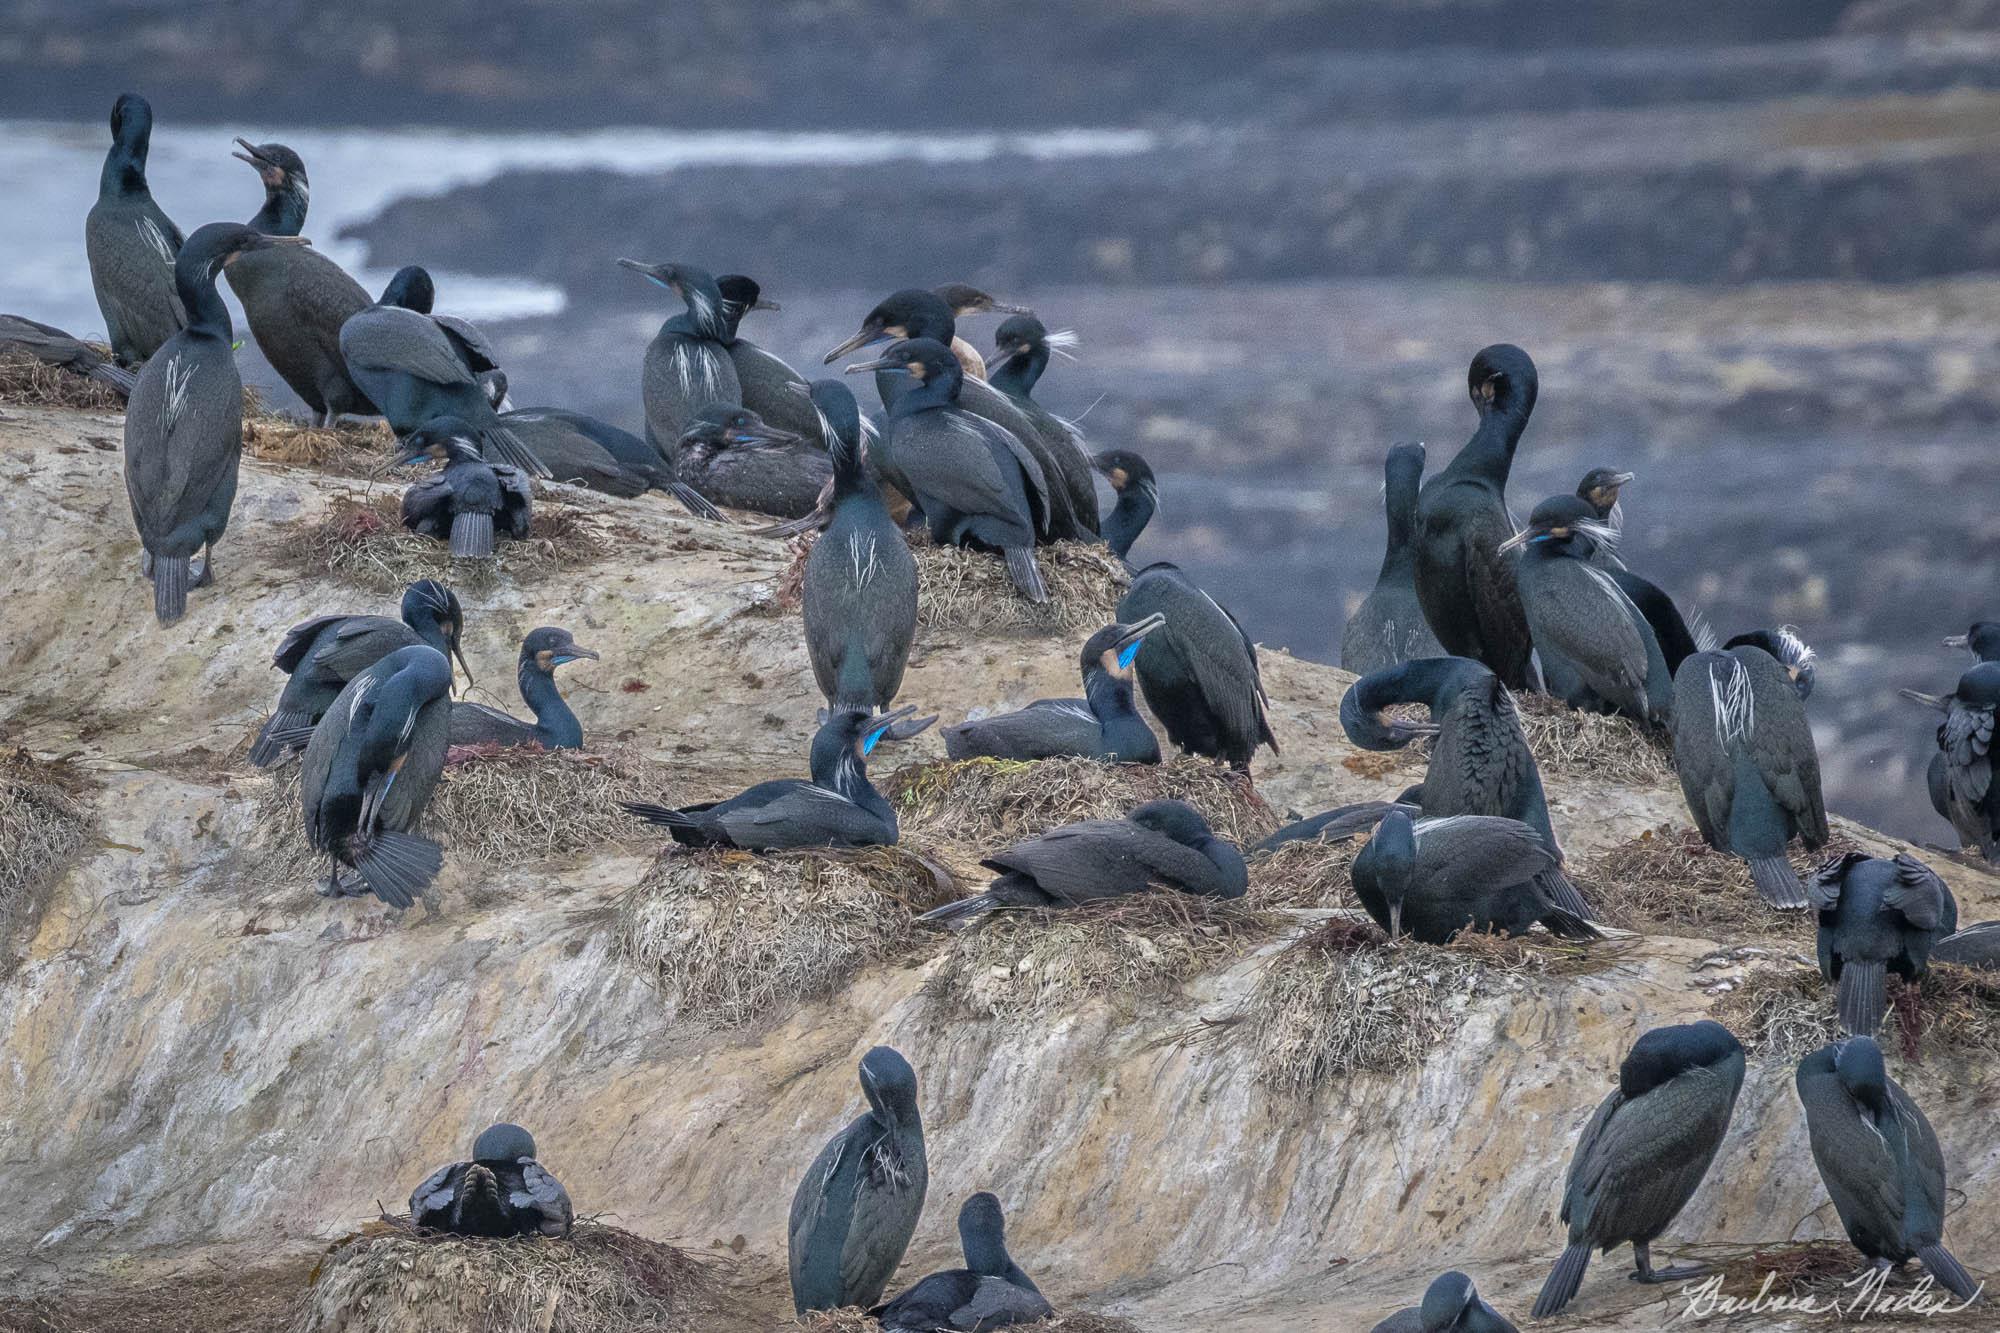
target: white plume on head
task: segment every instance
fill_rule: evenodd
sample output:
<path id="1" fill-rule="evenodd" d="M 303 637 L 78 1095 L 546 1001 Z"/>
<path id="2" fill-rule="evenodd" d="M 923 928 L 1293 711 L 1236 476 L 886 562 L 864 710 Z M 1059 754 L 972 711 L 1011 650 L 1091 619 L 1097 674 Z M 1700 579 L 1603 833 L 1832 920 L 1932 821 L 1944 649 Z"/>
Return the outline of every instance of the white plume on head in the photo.
<path id="1" fill-rule="evenodd" d="M 1080 345 L 1081 341 L 1080 335 L 1073 329 L 1061 329 L 1046 333 L 1043 340 L 1046 347 L 1054 354 L 1073 361 L 1077 359 L 1072 350 Z"/>

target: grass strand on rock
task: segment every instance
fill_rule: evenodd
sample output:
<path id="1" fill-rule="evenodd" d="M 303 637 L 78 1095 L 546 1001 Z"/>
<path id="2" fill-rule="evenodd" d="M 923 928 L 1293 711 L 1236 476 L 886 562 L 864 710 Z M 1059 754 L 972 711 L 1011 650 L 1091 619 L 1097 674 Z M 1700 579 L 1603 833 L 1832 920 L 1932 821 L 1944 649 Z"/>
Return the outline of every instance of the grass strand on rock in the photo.
<path id="1" fill-rule="evenodd" d="M 90 827 L 90 817 L 78 797 L 87 783 L 80 773 L 64 764 L 37 761 L 22 749 L 0 757 L 0 946 L 27 935 L 38 924 L 57 874 L 85 839 Z M 0 947 L 0 977 L 11 971 L 14 951 Z"/>

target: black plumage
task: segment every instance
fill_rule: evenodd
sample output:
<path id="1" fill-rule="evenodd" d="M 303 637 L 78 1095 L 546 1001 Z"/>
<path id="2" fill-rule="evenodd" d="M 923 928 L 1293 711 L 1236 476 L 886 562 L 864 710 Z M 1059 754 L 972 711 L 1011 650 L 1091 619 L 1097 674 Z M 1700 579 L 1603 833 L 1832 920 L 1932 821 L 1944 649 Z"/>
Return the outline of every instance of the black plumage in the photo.
<path id="1" fill-rule="evenodd" d="M 1604 526 L 1612 535 L 1611 540 L 1599 543 L 1589 556 L 1593 563 L 1610 570 L 1624 569 L 1623 564 L 1616 550 L 1623 536 L 1623 513 L 1620 495 L 1622 487 L 1634 479 L 1634 473 L 1599 467 L 1591 469 L 1579 482 L 1574 494 L 1589 504 L 1596 521 Z"/>
<path id="2" fill-rule="evenodd" d="M 1519 1333 L 1515 1326 L 1480 1297 L 1470 1277 L 1459 1271 L 1449 1271 L 1434 1279 L 1427 1289 L 1421 1305 L 1401 1310 L 1375 1326 L 1370 1333 Z"/>
<path id="3" fill-rule="evenodd" d="M 930 1273 L 892 1300 L 868 1311 L 891 1333 L 936 1333 L 940 1330 L 989 1330 L 1035 1322 L 1054 1312 L 1035 1284 L 1011 1257 L 1006 1248 L 1002 1207 L 996 1196 L 983 1191 L 970 1197 L 959 1211 L 958 1228 L 966 1267 Z"/>
<path id="4" fill-rule="evenodd" d="M 1092 540 L 1102 531 L 1093 474 L 1093 462 L 1080 425 L 1046 410 L 1032 395 L 1053 355 L 1069 356 L 1078 339 L 1071 330 L 1048 331 L 1035 315 L 1021 312 L 1004 321 L 995 334 L 995 354 L 987 363 L 987 381 L 1023 412 L 1047 446 L 1049 483 L 1066 491 L 1069 513 L 1079 539 Z"/>
<path id="5" fill-rule="evenodd" d="M 2000 921 L 1988 921 L 1961 928 L 1936 942 L 1930 950 L 1931 961 L 1988 971 L 2000 972 Z"/>
<path id="6" fill-rule="evenodd" d="M 1093 465 L 1107 480 L 1116 497 L 1112 511 L 1101 519 L 1100 534 L 1116 556 L 1124 560 L 1159 508 L 1158 482 L 1145 458 L 1129 450 L 1105 450 L 1094 456 Z"/>
<path id="7" fill-rule="evenodd" d="M 103 355 L 95 348 L 60 329 L 12 314 L 0 314 L 0 362 L 28 358 L 112 388 L 123 397 L 128 397 L 136 384 L 136 375 Z"/>
<path id="8" fill-rule="evenodd" d="M 1247 770 L 1260 743 L 1280 752 L 1268 718 L 1268 699 L 1262 684 L 1256 648 L 1234 617 L 1176 566 L 1162 561 L 1139 571 L 1117 606 L 1118 621 L 1132 625 L 1159 614 L 1165 623 L 1147 636 L 1136 659 L 1136 671 L 1147 701 L 1177 748 Z"/>
<path id="9" fill-rule="evenodd" d="M 438 473 L 410 485 L 402 499 L 402 522 L 408 530 L 449 543 L 453 557 L 483 559 L 494 556 L 497 540 L 524 540 L 531 529 L 532 485 L 518 469 L 486 461 L 469 425 L 459 418 L 437 417 L 404 438 L 400 465 L 431 459 L 445 464 Z"/>
<path id="10" fill-rule="evenodd" d="M 1541 1290 L 1532 1312 L 1536 1320 L 1554 1316 L 1574 1298 L 1594 1249 L 1605 1252 L 1628 1241 L 1633 1247 L 1637 1280 L 1653 1284 L 1697 1275 L 1700 1268 L 1653 1269 L 1649 1248 L 1685 1206 L 1704 1177 L 1727 1132 L 1745 1072 L 1744 1048 L 1727 1029 L 1712 1021 L 1655 1028 L 1641 1037 L 1620 1067 L 1619 1087 L 1606 1097 L 1580 1137 L 1572 1159 L 1561 1214 L 1568 1227 L 1568 1245 Z"/>
<path id="11" fill-rule="evenodd" d="M 1426 456 L 1424 444 L 1414 443 L 1392 446 L 1385 459 L 1383 493 L 1387 524 L 1385 552 L 1375 585 L 1343 627 L 1340 665 L 1360 676 L 1411 659 L 1447 655 L 1425 618 L 1415 587 L 1415 530 L 1418 498 Z"/>
<path id="12" fill-rule="evenodd" d="M 1422 817 L 1422 810 L 1415 798 L 1421 795 L 1421 784 L 1409 789 L 1395 801 L 1367 801 L 1348 804 L 1286 824 L 1253 848 L 1258 853 L 1271 852 L 1291 842 L 1306 841 L 1339 844 L 1371 832 L 1390 810 L 1397 809 L 1414 820 Z"/>
<path id="13" fill-rule="evenodd" d="M 481 393 L 496 412 L 506 411 L 506 377 L 499 367 L 498 354 L 491 341 L 476 325 L 461 317 L 434 313 L 436 287 L 428 271 L 419 265 L 407 265 L 397 271 L 385 287 L 378 305 L 394 307 L 424 315 L 436 326 L 451 354 L 479 385 Z"/>
<path id="14" fill-rule="evenodd" d="M 727 346 L 729 339 L 720 289 L 712 275 L 688 265 L 672 263 L 652 264 L 621 258 L 618 263 L 682 299 L 685 309 L 665 320 L 646 352 L 642 374 L 642 399 L 647 440 L 670 456 L 685 431 L 705 407 L 743 407 L 741 384 Z"/>
<path id="15" fill-rule="evenodd" d="M 1445 944 L 1461 931 L 1521 935 L 1538 922 L 1562 938 L 1580 940 L 1600 938 L 1587 920 L 1556 905 L 1548 886 L 1557 867 L 1536 832 L 1516 820 L 1492 816 L 1462 816 L 1414 820 L 1401 809 L 1388 810 L 1352 865 L 1352 883 L 1363 907 L 1394 939 L 1406 931 L 1422 943 Z"/>
<path id="16" fill-rule="evenodd" d="M 1806 890 L 1817 915 L 1817 952 L 1822 976 L 1838 986 L 1837 1012 L 1845 1032 L 1873 1037 L 1886 1011 L 1886 975 L 1891 972 L 1912 983 L 1926 974 L 1934 945 L 1957 930 L 1957 904 L 1948 887 L 1926 865 L 1906 853 L 1887 860 L 1852 852 L 1828 860 Z"/>
<path id="17" fill-rule="evenodd" d="M 2000 860 L 2000 783 L 1995 782 L 1993 753 L 1996 709 L 2000 709 L 2000 662 L 1984 662 L 1963 674 L 1952 694 L 1939 696 L 1903 689 L 1903 696 L 1944 714 L 1936 732 L 1938 754 L 1930 769 L 1933 804 L 1950 823 L 1964 844 L 1976 846 L 1988 861 Z"/>
<path id="18" fill-rule="evenodd" d="M 778 303 L 763 299 L 759 283 L 742 275 L 728 274 L 716 279 L 722 302 L 721 341 L 737 375 L 740 403 L 775 429 L 810 442 L 819 439 L 815 413 L 808 396 L 808 382 L 798 371 L 768 350 L 739 335 L 738 323 L 748 312 L 760 310 L 779 311 Z"/>
<path id="19" fill-rule="evenodd" d="M 454 746 L 498 745 L 504 747 L 535 745 L 548 750 L 581 748 L 585 739 L 582 726 L 555 683 L 554 671 L 565 663 L 583 659 L 598 660 L 597 652 L 577 644 L 568 629 L 539 626 L 523 638 L 517 665 L 517 681 L 521 695 L 535 717 L 533 724 L 483 704 L 459 702 L 451 706 L 448 730 L 449 743 Z"/>
<path id="20" fill-rule="evenodd" d="M 561 1184 L 539 1163 L 533 1137 L 520 1126 L 502 1123 L 487 1128 L 475 1142 L 472 1160 L 441 1167 L 414 1190 L 409 1202 L 411 1220 L 419 1227 L 462 1235 L 490 1237 L 534 1236 L 561 1237 L 569 1235 L 574 1221 L 573 1205 Z"/>
<path id="21" fill-rule="evenodd" d="M 1084 643 L 1079 660 L 1085 695 L 1084 699 L 1041 699 L 1017 711 L 973 719 L 943 730 L 949 758 L 990 757 L 1027 760 L 1061 757 L 1081 757 L 1113 762 L 1155 764 L 1160 761 L 1159 743 L 1136 708 L 1133 691 L 1133 663 L 1147 636 L 1163 625 L 1165 617 L 1156 614 L 1134 624 L 1115 623 L 1098 630 Z"/>
<path id="22" fill-rule="evenodd" d="M 678 480 L 672 460 L 639 436 L 586 414 L 558 408 L 534 407 L 501 412 L 498 419 L 546 466 L 552 480 L 572 482 L 613 495 L 635 495 L 646 489 L 668 492 L 692 515 L 716 521 L 723 516 L 703 495 Z"/>
<path id="23" fill-rule="evenodd" d="M 93 288 L 115 358 L 122 366 L 135 367 L 145 362 L 187 323 L 188 313 L 177 279 L 177 256 L 185 241 L 180 230 L 152 199 L 146 173 L 154 114 L 145 98 L 126 92 L 115 101 L 110 120 L 113 141 L 103 164 L 98 196 L 85 221 L 86 252 Z"/>
<path id="24" fill-rule="evenodd" d="M 740 405 L 716 402 L 697 409 L 675 442 L 675 472 L 680 481 L 714 504 L 794 519 L 813 514 L 832 476 L 833 462 L 819 440 L 817 423 L 811 440 L 772 427 L 753 411 Z"/>

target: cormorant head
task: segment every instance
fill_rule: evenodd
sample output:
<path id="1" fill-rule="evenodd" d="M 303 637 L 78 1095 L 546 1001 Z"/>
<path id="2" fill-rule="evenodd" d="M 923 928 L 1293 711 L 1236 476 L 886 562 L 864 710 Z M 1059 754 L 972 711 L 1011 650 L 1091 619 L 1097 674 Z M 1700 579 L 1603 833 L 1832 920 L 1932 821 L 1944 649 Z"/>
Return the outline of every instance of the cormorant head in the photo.
<path id="1" fill-rule="evenodd" d="M 1600 520 L 1608 519 L 1614 507 L 1619 503 L 1620 489 L 1634 479 L 1634 474 L 1605 468 L 1595 468 L 1586 473 L 1578 485 L 1576 495 L 1590 504 Z"/>
<path id="2" fill-rule="evenodd" d="M 1191 806 L 1178 800 L 1167 799 L 1147 802 L 1133 809 L 1127 816 L 1129 822 L 1151 830 L 1184 845 L 1199 846 L 1214 837 L 1211 827 L 1203 816 Z"/>
<path id="3" fill-rule="evenodd" d="M 1727 1028 L 1709 1019 L 1690 1024 L 1661 1026 L 1641 1035 L 1620 1067 L 1620 1090 L 1628 1101 L 1649 1092 L 1681 1074 L 1697 1068 L 1713 1069 L 1733 1058 L 1742 1059 L 1742 1045 Z"/>
<path id="4" fill-rule="evenodd" d="M 2000 663 L 1982 663 L 1961 676 L 1955 694 L 1960 703 L 1971 707 L 1991 709 L 2000 706 Z"/>
<path id="5" fill-rule="evenodd" d="M 414 629 L 426 624 L 435 624 L 446 643 L 450 654 L 457 659 L 469 682 L 475 679 L 462 652 L 463 615 L 461 605 L 455 594 L 437 579 L 424 579 L 406 586 L 401 605 L 401 619 Z"/>
<path id="6" fill-rule="evenodd" d="M 1164 624 L 1166 620 L 1164 613 L 1154 613 L 1134 623 L 1116 623 L 1103 627 L 1088 638 L 1080 653 L 1080 667 L 1086 680 L 1096 671 L 1116 679 L 1131 680 L 1134 661 L 1146 636 Z"/>
<path id="7" fill-rule="evenodd" d="M 673 292 L 685 301 L 697 327 L 707 332 L 719 327 L 722 319 L 722 297 L 714 277 L 705 271 L 680 263 L 651 264 L 627 258 L 619 258 L 618 264 Z"/>
<path id="8" fill-rule="evenodd" d="M 397 271 L 383 290 L 379 304 L 407 309 L 422 314 L 432 313 L 435 297 L 435 289 L 433 281 L 427 270 L 420 265 L 407 265 Z"/>
<path id="9" fill-rule="evenodd" d="M 833 378 L 823 378 L 811 382 L 809 393 L 812 404 L 821 419 L 823 441 L 829 452 L 837 457 L 859 455 L 863 432 L 862 420 L 855 397 L 843 381 Z"/>
<path id="10" fill-rule="evenodd" d="M 1540 546 L 1584 559 L 1595 548 L 1615 546 L 1617 532 L 1599 521 L 1593 505 L 1576 495 L 1563 495 L 1548 498 L 1536 505 L 1525 528 L 1500 546 L 1500 550 L 1504 551 L 1527 545 Z"/>
<path id="11" fill-rule="evenodd" d="M 797 443 L 800 437 L 766 423 L 755 411 L 739 406 L 711 403 L 700 410 L 689 423 L 680 439 L 680 444 L 685 450 L 706 447 L 710 449 L 733 448 L 753 449 L 782 447 Z"/>
<path id="12" fill-rule="evenodd" d="M 598 661 L 599 653 L 576 644 L 570 631 L 555 627 L 540 627 L 531 631 L 524 639 L 520 650 L 519 667 L 522 671 L 533 670 L 545 675 L 552 675 L 556 667 L 584 658 Z"/>
<path id="13" fill-rule="evenodd" d="M 955 318 L 964 318 L 982 314 L 999 313 L 1017 316 L 1033 316 L 1026 308 L 1000 302 L 983 291 L 963 283 L 947 283 L 933 289 L 933 294 L 945 303 Z"/>
<path id="14" fill-rule="evenodd" d="M 958 1228 L 967 1268 L 979 1276 L 1004 1277 L 1012 1263 L 1005 1246 L 1004 1213 L 996 1195 L 983 1191 L 970 1196 L 962 1206 L 958 1219 Z"/>
<path id="15" fill-rule="evenodd" d="M 395 465 L 406 466 L 429 459 L 447 463 L 479 460 L 484 456 L 471 427 L 458 416 L 442 415 L 428 420 L 404 437 Z"/>
<path id="16" fill-rule="evenodd" d="M 1391 806 L 1369 835 L 1361 853 L 1369 859 L 1378 888 L 1384 896 L 1390 919 L 1391 939 L 1399 938 L 1404 904 L 1414 883 L 1417 842 L 1415 822 L 1406 812 Z"/>
<path id="17" fill-rule="evenodd" d="M 122 93 L 115 101 L 110 116 L 110 128 L 115 142 L 142 155 L 148 146 L 153 122 L 153 112 L 147 99 L 137 93 Z"/>
<path id="18" fill-rule="evenodd" d="M 311 244 L 305 238 L 297 236 L 273 236 L 245 224 L 227 222 L 205 224 L 187 238 L 176 259 L 176 277 L 194 287 L 213 282 L 215 276 L 242 254 L 278 246 Z"/>
<path id="19" fill-rule="evenodd" d="M 1524 350 L 1511 344 L 1494 344 L 1476 353 L 1469 369 L 1468 382 L 1470 396 L 1482 419 L 1493 414 L 1510 417 L 1525 416 L 1533 407 L 1537 393 L 1538 377 L 1533 361 Z"/>
<path id="20" fill-rule="evenodd" d="M 754 280 L 741 274 L 725 274 L 715 280 L 722 299 L 725 319 L 732 324 L 741 319 L 743 315 L 753 310 L 778 311 L 782 309 L 779 303 L 761 298 L 761 286 Z"/>
<path id="21" fill-rule="evenodd" d="M 1349 741 L 1365 749 L 1382 752 L 1400 749 L 1418 739 L 1437 735 L 1439 728 L 1435 722 L 1415 723 L 1392 717 L 1386 711 L 1389 705 L 1420 702 L 1430 707 L 1434 718 L 1460 692 L 1477 684 L 1489 688 L 1497 683 L 1488 669 L 1473 660 L 1454 657 L 1437 657 L 1412 660 L 1376 670 L 1354 682 L 1341 698 L 1340 721 Z"/>
<path id="22" fill-rule="evenodd" d="M 896 1049 L 877 1045 L 864 1055 L 859 1066 L 859 1077 L 863 1092 L 877 1118 L 893 1125 L 913 1117 L 916 1110 L 917 1084 L 915 1072 L 907 1060 Z"/>
<path id="23" fill-rule="evenodd" d="M 1129 486 L 1158 506 L 1158 490 L 1155 475 L 1146 460 L 1135 452 L 1119 449 L 1100 451 L 1092 459 L 1092 466 L 1107 479 L 1114 492 L 1123 497 Z"/>
<path id="24" fill-rule="evenodd" d="M 501 1163 L 512 1164 L 524 1158 L 533 1160 L 538 1154 L 532 1135 L 522 1127 L 511 1123 L 499 1123 L 490 1127 L 478 1136 L 473 1149 L 473 1160 L 482 1163 Z"/>
<path id="25" fill-rule="evenodd" d="M 2000 622 L 1974 622 L 1966 634 L 1949 636 L 1942 641 L 1944 647 L 1969 649 L 1982 663 L 2000 661 Z"/>
<path id="26" fill-rule="evenodd" d="M 1801 700 L 1809 698 L 1813 690 L 1816 676 L 1815 661 L 1816 655 L 1792 626 L 1782 626 L 1776 629 L 1762 629 L 1735 636 L 1722 645 L 1725 652 L 1740 646 L 1756 647 L 1768 653 L 1785 669 Z"/>
<path id="27" fill-rule="evenodd" d="M 276 143 L 254 145 L 239 136 L 233 141 L 240 146 L 231 155 L 256 168 L 267 191 L 273 193 L 288 191 L 303 195 L 309 193 L 309 182 L 302 159 L 287 146 Z"/>
<path id="28" fill-rule="evenodd" d="M 1888 1109 L 1887 1074 L 1881 1050 L 1874 1038 L 1867 1036 L 1852 1036 L 1835 1044 L 1833 1057 L 1835 1073 L 1841 1085 L 1856 1101 L 1879 1112 Z"/>
<path id="29" fill-rule="evenodd" d="M 1420 484 L 1427 459 L 1427 447 L 1421 442 L 1406 442 L 1393 445 L 1387 452 L 1384 462 L 1384 490 L 1400 491 L 1406 489 L 1413 495 Z"/>
<path id="30" fill-rule="evenodd" d="M 921 289 L 905 289 L 890 296 L 868 313 L 857 332 L 825 354 L 823 361 L 826 365 L 859 348 L 881 342 L 915 339 L 929 339 L 948 346 L 955 334 L 955 320 L 950 306 L 935 293 Z"/>
<path id="31" fill-rule="evenodd" d="M 1033 313 L 1021 313 L 1013 316 L 1003 322 L 995 334 L 994 353 L 986 362 L 989 373 L 996 372 L 1017 358 L 1033 356 L 1038 350 L 1047 350 L 1049 334 L 1042 322 Z"/>
<path id="32" fill-rule="evenodd" d="M 1424 1333 L 1450 1333 L 1467 1309 L 1478 1299 L 1473 1282 L 1466 1274 L 1454 1270 L 1442 1274 L 1429 1285 L 1419 1307 L 1420 1321 Z"/>
<path id="33" fill-rule="evenodd" d="M 919 386 L 942 382 L 951 385 L 948 394 L 954 396 L 963 379 L 963 372 L 959 361 L 946 344 L 926 338 L 916 338 L 897 343 L 879 359 L 848 365 L 844 373 L 851 374 L 874 370 L 909 375 Z"/>

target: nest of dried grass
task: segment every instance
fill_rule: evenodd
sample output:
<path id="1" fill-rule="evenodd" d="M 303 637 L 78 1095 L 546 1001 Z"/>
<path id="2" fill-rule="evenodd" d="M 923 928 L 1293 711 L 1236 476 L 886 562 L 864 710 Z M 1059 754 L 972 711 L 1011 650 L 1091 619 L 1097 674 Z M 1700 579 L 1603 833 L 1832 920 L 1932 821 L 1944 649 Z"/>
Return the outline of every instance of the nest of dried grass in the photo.
<path id="1" fill-rule="evenodd" d="M 1747 863 L 1735 856 L 1712 850 L 1693 827 L 1664 825 L 1610 849 L 1583 865 L 1580 883 L 1604 923 L 1648 933 L 1675 932 L 1725 943 L 1741 939 L 1781 940 L 1792 943 L 1811 940 L 1816 916 L 1810 911 L 1779 912 L 1769 907 L 1757 892 Z M 1860 847 L 1850 839 L 1836 834 L 1825 848 L 1812 853 L 1795 844 L 1790 855 L 1793 869 L 1808 879 L 1827 857 Z"/>
<path id="2" fill-rule="evenodd" d="M 914 546 L 919 576 L 918 630 L 935 633 L 1087 633 L 1115 620 L 1116 605 L 1131 581 L 1128 569 L 1106 546 L 1060 541 L 1036 550 L 1049 600 L 1040 606 L 1026 601 L 1015 588 L 999 555 L 924 543 Z"/>
<path id="3" fill-rule="evenodd" d="M 1038 1333 L 1141 1333 L 1140 1326 L 1124 1318 L 1078 1313 L 1058 1314 L 1030 1325 Z M 880 1323 L 859 1309 L 853 1307 L 831 1311 L 813 1311 L 798 1317 L 796 1325 L 813 1333 L 880 1333 Z"/>
<path id="4" fill-rule="evenodd" d="M 1280 930 L 1283 919 L 1244 900 L 1222 900 L 1163 889 L 1059 910 L 1001 910 L 988 913 L 981 923 L 955 933 L 951 947 L 924 984 L 926 993 L 963 1015 L 984 1018 L 1072 1010 L 1098 998 L 1126 1000 L 1163 995 L 1242 949 L 1245 941 L 1266 938 Z"/>
<path id="5" fill-rule="evenodd" d="M 24 750 L 0 755 L 0 925 L 0 946 L 25 938 L 37 927 L 58 874 L 87 836 L 92 822 L 80 798 L 89 781 L 70 765 L 37 761 Z M 0 978 L 10 973 L 17 960 L 13 948 L 0 948 Z"/>
<path id="6" fill-rule="evenodd" d="M 655 979 L 678 1014 L 729 1027 L 836 994 L 864 967 L 899 953 L 917 939 L 913 916 L 959 897 L 959 884 L 940 863 L 905 845 L 852 850 L 809 850 L 763 855 L 732 851 L 669 849 L 619 905 L 619 940 L 628 959 Z"/>
<path id="7" fill-rule="evenodd" d="M 341 491 L 332 496 L 325 516 L 284 536 L 281 557 L 306 574 L 331 576 L 376 593 L 393 593 L 419 578 L 437 578 L 460 590 L 490 586 L 500 577 L 532 578 L 558 568 L 588 564 L 610 551 L 612 534 L 599 516 L 581 505 L 538 492 L 527 540 L 499 542 L 494 560 L 454 560 L 446 543 L 406 531 L 401 524 L 401 489 L 371 489 L 363 492 Z"/>
<path id="8" fill-rule="evenodd" d="M 386 1218 L 336 1246 L 320 1264 L 288 1327 L 288 1333 L 399 1333 L 418 1328 L 463 1330 L 467 1333 L 669 1333 L 709 1326 L 716 1282 L 704 1265 L 690 1254 L 613 1227 L 581 1221 L 565 1239 L 484 1239 L 424 1231 L 400 1217 Z"/>
<path id="9" fill-rule="evenodd" d="M 1745 1301 L 1765 1290 L 1767 1298 L 1816 1298 L 1823 1310 L 1836 1301 L 1854 1309 L 1852 1322 L 1829 1312 L 1821 1315 L 1811 1326 L 1846 1327 L 1849 1323 L 1914 1325 L 1929 1328 L 1992 1330 L 1994 1326 L 1990 1305 L 1979 1305 L 1963 1312 L 1927 1314 L 1894 1308 L 1895 1300 L 1913 1286 L 1921 1270 L 1913 1266 L 1891 1276 L 1881 1295 L 1880 1303 L 1862 1313 L 1862 1289 L 1847 1285 L 1863 1267 L 1863 1257 L 1847 1243 L 1830 1238 L 1777 1244 L 1747 1245 L 1721 1243 L 1672 1245 L 1674 1260 L 1706 1263 L 1722 1279 L 1720 1295 Z M 1959 1302 L 1933 1284 L 1938 1297 L 1954 1307 Z"/>
<path id="10" fill-rule="evenodd" d="M 0 349 L 0 401 L 26 407 L 68 409 L 122 414 L 126 406 L 126 397 L 109 385 L 60 367 L 53 366 L 18 348 Z M 108 359 L 111 354 L 108 347 L 97 343 L 96 349 Z"/>
<path id="11" fill-rule="evenodd" d="M 1890 1006 L 1877 1041 L 1914 1062 L 1931 1055 L 1991 1058 L 2000 1054 L 2000 976 L 1948 964 L 1936 964 L 1914 986 L 1891 976 L 1888 988 Z M 1815 965 L 1754 967 L 1720 999 L 1713 1014 L 1759 1059 L 1788 1065 L 1843 1035 L 1835 1014 L 1836 986 L 1825 981 Z"/>
<path id="12" fill-rule="evenodd" d="M 243 425 L 243 453 L 260 461 L 358 477 L 371 478 L 382 472 L 391 459 L 396 437 L 384 421 L 342 422 L 330 428 L 322 428 L 279 413 L 261 411 L 246 415 Z"/>
<path id="13" fill-rule="evenodd" d="M 1624 717 L 1581 712 L 1552 697 L 1539 694 L 1517 695 L 1522 730 L 1545 780 L 1567 776 L 1616 785 L 1641 786 L 1672 780 L 1675 776 L 1670 742 L 1659 732 L 1651 731 Z"/>
<path id="14" fill-rule="evenodd" d="M 1359 836 L 1335 843 L 1300 838 L 1250 859 L 1250 899 L 1265 907 L 1326 908 L 1358 905 L 1352 887 L 1352 865 L 1367 841 Z"/>

